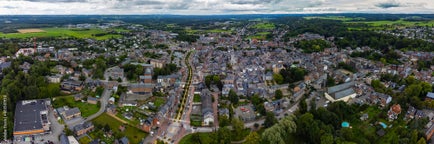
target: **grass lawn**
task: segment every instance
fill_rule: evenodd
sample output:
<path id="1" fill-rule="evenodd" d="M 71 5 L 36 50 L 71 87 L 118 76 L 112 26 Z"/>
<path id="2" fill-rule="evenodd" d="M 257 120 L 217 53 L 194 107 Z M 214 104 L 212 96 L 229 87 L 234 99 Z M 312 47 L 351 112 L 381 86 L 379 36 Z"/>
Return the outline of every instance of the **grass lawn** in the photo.
<path id="1" fill-rule="evenodd" d="M 82 116 L 83 117 L 87 117 L 98 112 L 100 108 L 98 105 L 94 104 L 90 104 L 86 102 L 77 101 L 77 102 L 75 101 L 73 96 L 64 96 L 62 97 L 56 97 L 54 100 L 53 104 L 54 108 L 58 108 L 63 106 L 67 106 L 71 108 L 76 107 L 77 107 L 80 109 Z"/>
<path id="2" fill-rule="evenodd" d="M 121 133 L 127 137 L 130 141 L 130 143 L 134 144 L 138 143 L 144 138 L 148 135 L 148 134 L 137 128 L 129 125 L 127 125 L 125 130 L 124 132 L 120 132 L 118 127 L 122 125 L 122 123 L 111 117 L 105 113 L 104 113 L 92 121 L 94 124 L 104 125 L 108 124 L 111 130 L 118 133 Z"/>
<path id="3" fill-rule="evenodd" d="M 79 143 L 83 144 L 87 144 L 91 142 L 91 139 L 89 137 L 85 136 L 79 139 Z"/>
<path id="4" fill-rule="evenodd" d="M 194 126 L 202 126 L 202 117 L 197 115 L 191 115 L 190 117 L 191 125 Z"/>
<path id="5" fill-rule="evenodd" d="M 210 143 L 212 142 L 211 135 L 213 133 L 199 133 L 200 141 L 200 142 L 205 144 Z M 193 134 L 190 134 L 185 136 L 180 140 L 179 144 L 199 144 L 199 142 L 193 140 L 192 138 Z"/>
<path id="6" fill-rule="evenodd" d="M 165 103 L 165 99 L 160 97 L 156 97 L 154 103 L 155 106 L 158 107 L 159 107 Z"/>
<path id="7" fill-rule="evenodd" d="M 201 102 L 201 96 L 198 94 L 194 94 L 193 102 Z"/>
<path id="8" fill-rule="evenodd" d="M 121 37 L 121 35 L 107 34 L 108 35 L 98 36 L 94 36 L 94 34 L 100 34 L 105 33 L 108 31 L 101 29 L 94 28 L 92 29 L 78 29 L 58 28 L 43 28 L 41 29 L 45 32 L 25 33 L 11 33 L 3 34 L 5 33 L 0 33 L 0 37 L 13 38 L 22 38 L 43 37 L 65 37 L 86 38 L 91 38 L 99 40 L 103 40 L 108 39 L 112 37 L 117 38 Z"/>
<path id="9" fill-rule="evenodd" d="M 250 28 L 259 29 L 269 29 L 267 30 L 271 29 L 274 29 L 275 27 L 276 26 L 272 23 L 259 23 L 254 25 Z"/>

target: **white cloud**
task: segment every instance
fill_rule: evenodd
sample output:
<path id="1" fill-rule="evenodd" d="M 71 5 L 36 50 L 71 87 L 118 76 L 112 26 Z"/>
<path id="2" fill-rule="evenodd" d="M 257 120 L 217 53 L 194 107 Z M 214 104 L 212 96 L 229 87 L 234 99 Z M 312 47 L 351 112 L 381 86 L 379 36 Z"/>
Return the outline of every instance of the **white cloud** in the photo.
<path id="1" fill-rule="evenodd" d="M 323 13 L 346 12 L 385 13 L 434 13 L 434 3 L 426 0 L 364 0 L 360 1 L 348 0 L 0 0 L 0 14 L 91 14 L 194 14 L 198 15 L 205 14 L 238 14 L 261 13 Z"/>

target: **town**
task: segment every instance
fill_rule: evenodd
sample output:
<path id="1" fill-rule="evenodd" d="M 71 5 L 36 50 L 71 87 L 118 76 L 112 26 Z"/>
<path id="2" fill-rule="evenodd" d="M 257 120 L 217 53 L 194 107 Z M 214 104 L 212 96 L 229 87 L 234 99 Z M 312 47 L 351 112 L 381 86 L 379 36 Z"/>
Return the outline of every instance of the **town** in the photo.
<path id="1" fill-rule="evenodd" d="M 289 26 L 282 23 L 286 19 L 277 17 L 284 20 L 236 20 L 212 21 L 200 26 L 181 24 L 169 24 L 163 29 L 125 22 L 67 24 L 57 28 L 67 31 L 106 31 L 82 38 L 74 37 L 48 38 L 37 35 L 20 39 L 12 38 L 8 34 L 0 35 L 0 61 L 2 97 L 13 103 L 8 114 L 13 114 L 9 120 L 11 143 L 59 143 L 63 144 L 84 143 L 117 143 L 121 144 L 154 143 L 279 143 L 279 138 L 284 141 L 315 143 L 336 143 L 350 141 L 357 143 L 415 143 L 421 141 L 432 142 L 434 131 L 434 58 L 432 38 L 433 27 L 410 26 L 394 30 L 370 31 L 382 37 L 374 48 L 372 39 L 368 44 L 349 38 L 327 32 L 301 31 L 295 34 L 289 34 Z M 400 41 L 417 41 L 417 48 L 428 47 L 422 50 L 412 49 L 412 45 L 402 42 L 393 46 L 389 41 L 379 42 L 386 36 L 401 37 Z M 300 18 L 293 20 L 308 23 L 316 27 L 329 20 Z M 271 139 L 266 135 L 286 135 Z M 285 134 L 279 133 L 278 128 L 286 129 Z M 20 34 L 37 34 L 41 32 L 17 33 Z M 182 32 L 171 27 L 182 27 Z M 49 29 L 39 29 L 48 33 Z M 422 30 L 424 35 L 417 35 Z"/>

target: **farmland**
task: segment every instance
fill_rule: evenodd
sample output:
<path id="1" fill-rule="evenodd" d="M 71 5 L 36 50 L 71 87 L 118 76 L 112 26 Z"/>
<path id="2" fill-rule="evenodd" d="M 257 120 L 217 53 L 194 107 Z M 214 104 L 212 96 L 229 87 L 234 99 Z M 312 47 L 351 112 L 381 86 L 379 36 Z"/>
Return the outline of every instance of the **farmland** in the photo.
<path id="1" fill-rule="evenodd" d="M 261 29 L 270 30 L 275 28 L 275 25 L 272 23 L 260 23 L 256 24 L 250 27 L 256 29 Z"/>
<path id="2" fill-rule="evenodd" d="M 23 29 L 17 30 L 20 32 L 18 33 L 0 33 L 0 37 L 11 38 L 22 38 L 43 37 L 60 37 L 65 38 L 69 37 L 80 38 L 90 38 L 99 40 L 103 40 L 107 39 L 112 38 L 112 37 L 117 38 L 121 37 L 121 35 L 113 34 L 108 34 L 106 30 L 94 28 L 92 29 L 81 29 L 55 28 L 44 28 L 40 29 Z M 114 31 L 123 31 L 125 30 L 117 29 Z M 96 36 L 97 34 L 102 36 Z"/>

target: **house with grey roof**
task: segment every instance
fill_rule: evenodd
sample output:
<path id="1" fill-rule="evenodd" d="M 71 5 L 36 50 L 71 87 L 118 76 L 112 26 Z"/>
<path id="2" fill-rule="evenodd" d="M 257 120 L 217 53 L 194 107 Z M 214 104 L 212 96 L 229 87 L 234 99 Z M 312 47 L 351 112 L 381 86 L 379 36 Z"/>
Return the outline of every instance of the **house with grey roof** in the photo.
<path id="1" fill-rule="evenodd" d="M 62 118 L 62 119 L 66 121 L 79 117 L 81 117 L 81 112 L 77 107 L 73 108 L 69 108 L 68 106 L 63 106 L 65 107 L 61 107 L 56 109 L 59 114 Z"/>
<path id="2" fill-rule="evenodd" d="M 202 110 L 203 121 L 204 125 L 209 125 L 214 122 L 214 114 L 212 106 L 212 96 L 210 92 L 206 89 L 204 89 L 201 94 Z"/>

